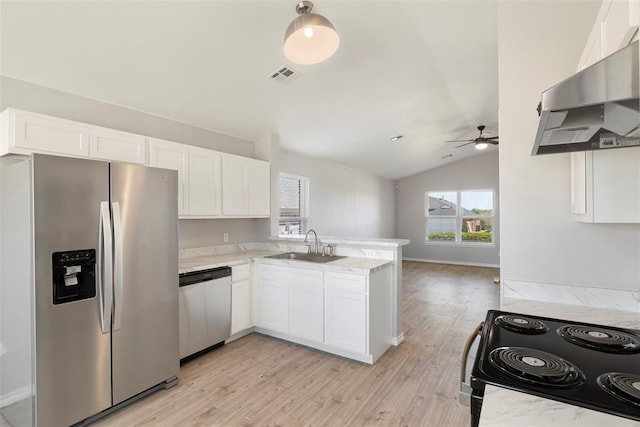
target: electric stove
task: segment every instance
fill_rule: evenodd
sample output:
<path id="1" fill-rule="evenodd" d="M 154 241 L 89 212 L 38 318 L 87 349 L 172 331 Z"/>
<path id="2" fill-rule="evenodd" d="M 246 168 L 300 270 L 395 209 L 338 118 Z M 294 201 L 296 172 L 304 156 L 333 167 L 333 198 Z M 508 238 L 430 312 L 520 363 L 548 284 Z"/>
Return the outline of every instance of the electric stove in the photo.
<path id="1" fill-rule="evenodd" d="M 470 378 L 472 426 L 478 426 L 485 386 L 489 384 L 631 419 L 640 421 L 640 331 L 529 315 L 491 310 L 487 315 L 481 330 L 479 346 Z"/>

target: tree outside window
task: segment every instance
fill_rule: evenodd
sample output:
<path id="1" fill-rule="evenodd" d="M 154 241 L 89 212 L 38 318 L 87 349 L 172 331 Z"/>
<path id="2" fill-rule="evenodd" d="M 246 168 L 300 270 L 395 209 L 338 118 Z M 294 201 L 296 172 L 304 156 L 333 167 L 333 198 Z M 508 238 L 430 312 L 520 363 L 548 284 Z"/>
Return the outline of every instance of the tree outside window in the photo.
<path id="1" fill-rule="evenodd" d="M 469 243 L 476 244 L 493 244 L 494 204 L 494 190 L 467 190 L 465 191 L 449 191 L 429 192 L 425 193 L 425 209 L 426 225 L 425 240 L 432 242 Z"/>

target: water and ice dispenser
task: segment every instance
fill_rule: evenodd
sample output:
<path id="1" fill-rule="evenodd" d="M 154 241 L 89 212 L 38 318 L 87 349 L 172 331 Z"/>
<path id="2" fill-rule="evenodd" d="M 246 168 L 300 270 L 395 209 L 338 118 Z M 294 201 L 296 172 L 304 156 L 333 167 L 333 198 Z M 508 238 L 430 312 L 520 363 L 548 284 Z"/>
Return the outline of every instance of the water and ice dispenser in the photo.
<path id="1" fill-rule="evenodd" d="M 93 249 L 80 250 L 63 252 L 53 252 L 52 257 L 53 283 L 53 304 L 55 305 L 95 297 L 96 293 L 96 280 L 95 276 L 96 262 L 96 251 Z"/>

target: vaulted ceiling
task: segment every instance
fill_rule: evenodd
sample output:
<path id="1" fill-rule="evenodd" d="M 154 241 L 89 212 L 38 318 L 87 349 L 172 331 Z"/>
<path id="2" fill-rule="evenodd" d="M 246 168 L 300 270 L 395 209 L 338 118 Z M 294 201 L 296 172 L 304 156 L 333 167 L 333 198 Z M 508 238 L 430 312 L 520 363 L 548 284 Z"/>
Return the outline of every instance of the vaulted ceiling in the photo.
<path id="1" fill-rule="evenodd" d="M 191 1 L 159 1 L 97 2 L 22 2 L 2 1 L 0 12 L 1 73 L 5 76 L 112 103 L 249 140 L 271 133 L 279 135 L 282 148 L 371 172 L 389 178 L 399 178 L 476 154 L 472 145 L 457 149 L 445 140 L 477 137 L 476 125 L 485 124 L 489 132 L 497 135 L 498 89 L 497 60 L 497 3 L 493 1 L 315 1 L 315 11 L 327 17 L 335 26 L 342 40 L 338 52 L 324 63 L 303 66 L 287 62 L 282 51 L 283 34 L 289 22 L 296 17 L 295 1 Z M 272 80 L 270 74 L 284 65 L 294 70 L 296 78 L 285 84 Z M 389 138 L 400 134 L 405 137 L 393 144 Z"/>

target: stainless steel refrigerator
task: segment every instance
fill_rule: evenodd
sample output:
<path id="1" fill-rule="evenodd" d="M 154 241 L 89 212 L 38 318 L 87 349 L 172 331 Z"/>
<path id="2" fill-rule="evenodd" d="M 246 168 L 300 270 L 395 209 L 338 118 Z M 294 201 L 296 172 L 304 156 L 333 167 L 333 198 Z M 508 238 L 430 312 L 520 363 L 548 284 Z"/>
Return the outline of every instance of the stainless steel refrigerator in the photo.
<path id="1" fill-rule="evenodd" d="M 174 385 L 179 370 L 178 303 L 178 255 L 177 172 L 135 165 L 50 156 L 36 154 L 26 160 L 4 160 L 2 166 L 1 258 L 2 288 L 6 291 L 9 286 L 30 287 L 30 292 L 24 292 L 12 302 L 30 311 L 32 343 L 11 343 L 10 325 L 3 324 L 0 338 L 7 353 L 1 375 L 9 375 L 13 364 L 31 363 L 31 378 L 22 378 L 23 383 L 31 380 L 32 423 L 41 426 L 67 426 L 81 421 L 152 389 Z M 21 362 L 6 357 L 13 349 L 29 359 Z M 11 303 L 4 297 L 1 309 Z M 29 242 L 19 240 L 25 232 Z M 29 197 L 20 196 L 21 190 L 29 193 Z M 21 210 L 15 203 L 25 203 Z M 21 261 L 21 250 L 26 259 Z"/>

